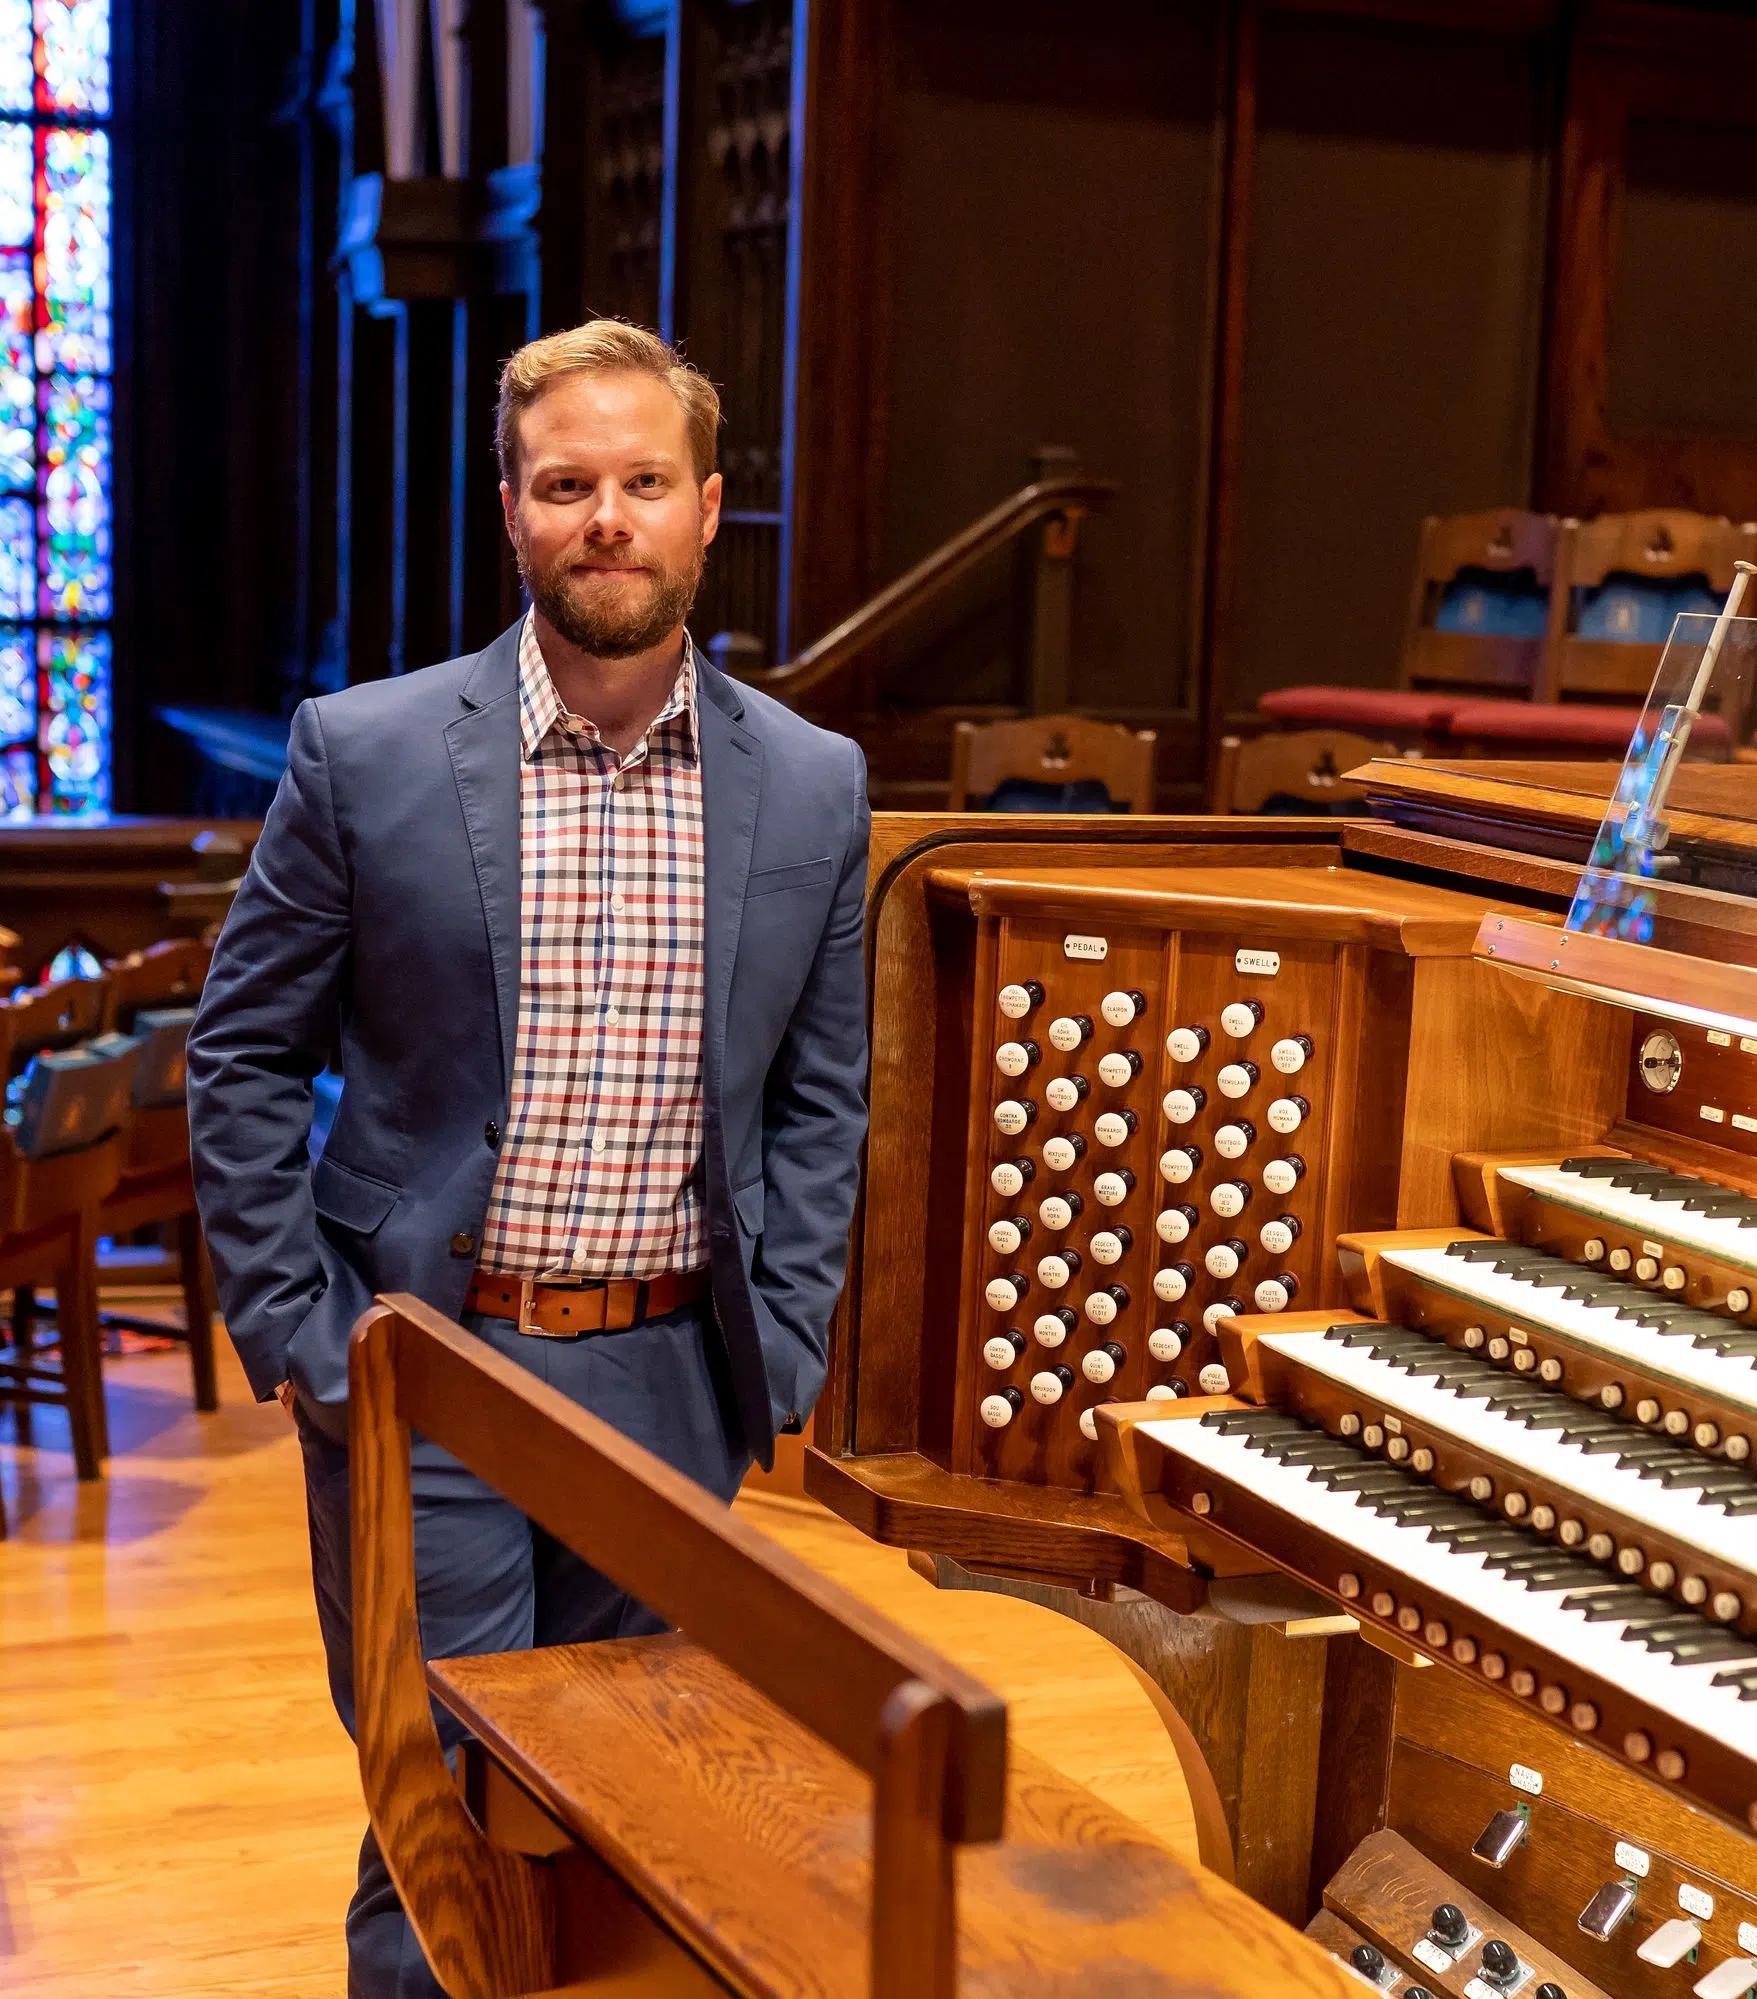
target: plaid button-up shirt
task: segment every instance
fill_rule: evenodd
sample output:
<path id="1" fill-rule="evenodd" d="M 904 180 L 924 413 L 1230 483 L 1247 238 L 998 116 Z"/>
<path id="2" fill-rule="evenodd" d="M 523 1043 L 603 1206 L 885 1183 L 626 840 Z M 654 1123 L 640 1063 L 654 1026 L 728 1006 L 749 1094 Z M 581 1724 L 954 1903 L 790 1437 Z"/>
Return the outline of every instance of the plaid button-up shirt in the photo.
<path id="1" fill-rule="evenodd" d="M 701 1026 L 704 986 L 703 825 L 695 660 L 689 637 L 671 697 L 626 759 L 601 741 L 596 727 L 564 711 L 527 614 L 519 651 L 521 935 L 520 1001 L 509 1113 L 481 1244 L 481 1264 L 490 1271 L 535 1278 L 643 1278 L 695 1269 L 703 1260 Z"/>

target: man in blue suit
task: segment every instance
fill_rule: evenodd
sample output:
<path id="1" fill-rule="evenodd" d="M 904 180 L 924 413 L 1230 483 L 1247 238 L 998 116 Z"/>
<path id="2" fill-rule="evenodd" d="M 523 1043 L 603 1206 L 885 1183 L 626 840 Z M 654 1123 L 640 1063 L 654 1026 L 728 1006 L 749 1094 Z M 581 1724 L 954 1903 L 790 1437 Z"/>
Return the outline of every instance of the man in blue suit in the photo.
<path id="1" fill-rule="evenodd" d="M 863 905 L 869 819 L 860 750 L 725 678 L 694 650 L 684 626 L 720 516 L 716 392 L 652 334 L 603 320 L 527 346 L 504 369 L 499 421 L 503 506 L 533 609 L 482 653 L 306 702 L 294 717 L 288 768 L 219 945 L 188 1051 L 196 1180 L 228 1325 L 256 1396 L 285 1403 L 303 1440 L 317 1603 L 338 1711 L 353 1728 L 346 1395 L 349 1330 L 376 1292 L 412 1291 L 729 1501 L 753 1455 L 768 1464 L 778 1428 L 797 1428 L 823 1384 L 828 1321 L 840 1289 L 864 1123 Z M 419 1604 L 426 1653 L 439 1657 L 650 1631 L 655 1620 L 424 1439 L 414 1443 Z M 439 1993 L 369 1830 L 347 1925 L 352 1999 L 407 1999 Z M 308 1165 L 313 1081 L 339 1046 L 346 1088 L 322 1158 Z"/>

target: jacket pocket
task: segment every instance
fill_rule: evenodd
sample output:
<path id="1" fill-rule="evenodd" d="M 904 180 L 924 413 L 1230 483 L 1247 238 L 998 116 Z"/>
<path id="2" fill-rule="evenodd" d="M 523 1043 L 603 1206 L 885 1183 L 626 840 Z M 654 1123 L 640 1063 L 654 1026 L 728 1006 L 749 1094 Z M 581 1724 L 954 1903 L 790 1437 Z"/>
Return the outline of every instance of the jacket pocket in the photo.
<path id="1" fill-rule="evenodd" d="M 759 1176 L 733 1191 L 733 1204 L 741 1226 L 748 1235 L 754 1237 L 762 1235 L 764 1222 L 765 1191 L 763 1178 Z"/>
<path id="2" fill-rule="evenodd" d="M 834 863 L 830 856 L 815 860 L 756 871 L 747 878 L 746 901 L 765 895 L 815 886 L 828 881 L 834 872 Z"/>
<path id="3" fill-rule="evenodd" d="M 400 1196 L 400 1188 L 352 1169 L 326 1152 L 313 1171 L 313 1203 L 321 1217 L 357 1234 L 372 1235 L 383 1222 Z"/>

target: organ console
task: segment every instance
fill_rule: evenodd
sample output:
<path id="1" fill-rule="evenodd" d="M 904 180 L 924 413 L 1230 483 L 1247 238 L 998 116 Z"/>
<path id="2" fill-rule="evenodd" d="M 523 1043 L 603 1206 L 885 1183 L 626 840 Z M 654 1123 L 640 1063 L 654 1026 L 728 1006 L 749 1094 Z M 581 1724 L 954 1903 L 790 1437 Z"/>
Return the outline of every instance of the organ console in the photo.
<path id="1" fill-rule="evenodd" d="M 1655 950 L 1563 928 L 1586 853 L 1566 828 L 1595 822 L 1617 774 L 1384 765 L 1368 772 L 1375 819 L 1357 824 L 1118 821 L 1068 829 L 878 826 L 871 904 L 874 1064 L 869 1170 L 807 1488 L 947 1585 L 1034 1595 L 1105 1631 L 1159 1684 L 1194 1742 L 1179 1749 L 1224 1844 L 1203 1854 L 1381 1990 L 1408 1999 L 1750 1998 L 1757 1986 L 1757 1005 L 1742 1013 L 1741 950 L 1757 962 L 1757 911 L 1662 899 Z M 1666 864 L 1686 884 L 1750 835 L 1700 812 Z"/>

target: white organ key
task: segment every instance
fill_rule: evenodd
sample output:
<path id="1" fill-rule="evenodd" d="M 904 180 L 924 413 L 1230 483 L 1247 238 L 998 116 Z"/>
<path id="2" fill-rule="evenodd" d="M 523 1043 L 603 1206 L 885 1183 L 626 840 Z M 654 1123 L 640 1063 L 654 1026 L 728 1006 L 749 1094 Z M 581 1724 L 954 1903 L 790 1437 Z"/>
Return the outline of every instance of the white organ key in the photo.
<path id="1" fill-rule="evenodd" d="M 1757 1538 L 1749 1515 L 1728 1515 L 1698 1489 L 1666 1487 L 1617 1464 L 1615 1453 L 1590 1453 L 1554 1429 L 1531 1427 L 1491 1407 L 1488 1398 L 1516 1378 L 1497 1373 L 1480 1386 L 1472 1382 L 1441 1387 L 1433 1376 L 1408 1374 L 1393 1359 L 1377 1358 L 1364 1346 L 1346 1346 L 1317 1332 L 1265 1334 L 1261 1343 L 1307 1370 L 1337 1383 L 1378 1407 L 1404 1416 L 1504 1460 L 1513 1475 L 1522 1469 L 1564 1489 L 1622 1512 L 1757 1578 Z M 1636 1444 L 1646 1433 L 1629 1424 L 1629 1441 Z M 1587 1405 L 1579 1405 L 1583 1420 L 1590 1414 Z"/>
<path id="2" fill-rule="evenodd" d="M 1637 1946 L 1636 1956 L 1643 1961 L 1669 1970 L 1700 1946 L 1702 1932 L 1697 1924 L 1685 1918 L 1672 1918 L 1663 1923 Z"/>
<path id="3" fill-rule="evenodd" d="M 1149 1421 L 1139 1427 L 1175 1456 L 1251 1491 L 1265 1503 L 1405 1578 L 1414 1590 L 1432 1589 L 1634 1697 L 1689 1731 L 1712 1737 L 1746 1760 L 1757 1759 L 1757 1702 L 1741 1702 L 1736 1687 L 1712 1684 L 1727 1663 L 1680 1664 L 1666 1654 L 1621 1638 L 1626 1624 L 1613 1618 L 1591 1623 L 1580 1610 L 1562 1610 L 1563 1593 L 1531 1592 L 1489 1567 L 1481 1554 L 1431 1541 L 1420 1527 L 1400 1527 L 1392 1516 L 1374 1513 L 1350 1491 L 1323 1486 L 1298 1465 L 1282 1465 L 1247 1447 L 1244 1437 L 1227 1435 L 1198 1421 Z M 1606 1574 L 1605 1588 L 1620 1579 Z"/>
<path id="4" fill-rule="evenodd" d="M 1388 1262 L 1466 1301 L 1493 1306 L 1520 1323 L 1539 1327 L 1601 1355 L 1609 1355 L 1678 1384 L 1757 1411 L 1757 1356 L 1725 1356 L 1694 1347 L 1687 1337 L 1663 1335 L 1632 1320 L 1618 1319 L 1616 1308 L 1566 1300 L 1559 1289 L 1542 1290 L 1486 1266 L 1448 1256 L 1445 1250 L 1395 1250 L 1385 1252 Z M 1631 1286 L 1628 1302 L 1635 1303 L 1645 1296 Z"/>
<path id="5" fill-rule="evenodd" d="M 1742 1229 L 1736 1221 L 1686 1213 L 1680 1200 L 1658 1200 L 1633 1189 L 1613 1189 L 1606 1179 L 1565 1172 L 1558 1166 L 1505 1166 L 1498 1169 L 1499 1177 L 1580 1213 L 1620 1224 L 1632 1230 L 1701 1252 L 1757 1274 L 1757 1229 Z M 1723 1192 L 1735 1199 L 1735 1189 L 1719 1189 L 1704 1181 L 1703 1193 Z"/>

